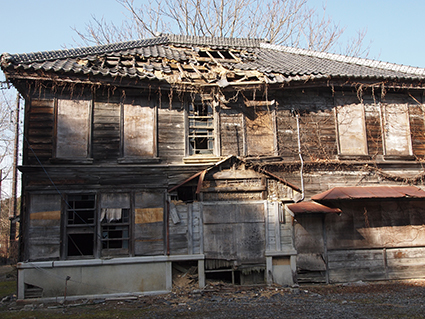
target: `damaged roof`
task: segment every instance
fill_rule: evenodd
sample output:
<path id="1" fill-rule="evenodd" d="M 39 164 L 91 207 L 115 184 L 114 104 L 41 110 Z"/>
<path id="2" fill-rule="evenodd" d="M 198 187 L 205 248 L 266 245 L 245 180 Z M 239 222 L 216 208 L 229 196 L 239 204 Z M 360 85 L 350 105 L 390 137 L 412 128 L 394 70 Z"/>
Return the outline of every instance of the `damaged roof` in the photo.
<path id="1" fill-rule="evenodd" d="M 425 199 L 425 191 L 417 187 L 411 186 L 368 186 L 366 187 L 358 186 L 356 187 L 336 187 L 322 193 L 312 196 L 311 199 L 315 201 L 345 200 L 362 199 L 413 199 L 411 198 L 420 199 Z"/>
<path id="2" fill-rule="evenodd" d="M 332 208 L 318 203 L 312 202 L 298 202 L 300 203 L 291 204 L 287 206 L 289 210 L 293 212 L 294 214 L 309 213 L 331 213 L 340 214 L 343 212 L 338 208 Z"/>
<path id="3" fill-rule="evenodd" d="M 166 35 L 153 38 L 89 47 L 32 53 L 16 54 L 1 54 L 1 67 L 9 80 L 19 73 L 34 73 L 48 75 L 79 76 L 92 80 L 98 77 L 126 78 L 140 80 L 166 81 L 171 84 L 207 85 L 224 87 L 230 85 L 238 85 L 252 83 L 287 83 L 293 81 L 303 81 L 319 79 L 347 78 L 383 80 L 398 80 L 421 81 L 425 80 L 425 69 L 333 54 L 274 45 L 258 39 L 222 38 L 170 35 Z"/>

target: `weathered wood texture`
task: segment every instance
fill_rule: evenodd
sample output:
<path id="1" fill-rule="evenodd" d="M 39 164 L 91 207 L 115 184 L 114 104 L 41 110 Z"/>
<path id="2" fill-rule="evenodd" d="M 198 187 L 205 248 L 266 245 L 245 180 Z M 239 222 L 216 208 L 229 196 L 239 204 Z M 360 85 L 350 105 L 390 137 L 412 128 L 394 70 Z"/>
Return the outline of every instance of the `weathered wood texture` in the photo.
<path id="1" fill-rule="evenodd" d="M 237 204 L 228 202 L 216 203 L 210 203 L 204 202 L 202 205 L 203 209 L 204 235 L 204 253 L 208 259 L 215 259 L 234 260 L 240 264 L 253 263 L 265 263 L 265 256 L 264 254 L 266 245 L 265 238 L 265 203 L 241 202 Z"/>
<path id="2" fill-rule="evenodd" d="M 202 241 L 201 239 L 202 231 L 201 208 L 199 202 L 189 203 L 186 204 L 181 202 L 173 202 L 170 209 L 174 209 L 177 214 L 178 218 L 177 220 L 173 220 L 170 215 L 169 223 L 170 241 L 170 254 L 174 255 L 185 254 L 197 254 L 201 253 L 202 249 L 201 245 Z"/>
<path id="3" fill-rule="evenodd" d="M 92 142 L 93 154 L 92 154 L 96 164 L 97 163 L 112 161 L 116 162 L 116 161 L 120 156 L 120 103 L 104 102 L 94 102 L 93 119 L 93 138 Z"/>
<path id="4" fill-rule="evenodd" d="M 185 123 L 184 112 L 181 105 L 176 102 L 173 108 L 168 108 L 165 106 L 158 109 L 158 153 L 163 163 L 182 163 L 185 153 Z"/>
<path id="5" fill-rule="evenodd" d="M 220 128 L 221 140 L 221 154 L 224 156 L 234 155 L 239 156 L 244 156 L 244 149 L 245 151 L 244 142 L 245 144 L 244 137 L 244 122 L 243 115 L 236 110 L 232 109 L 228 110 L 222 110 L 220 116 L 220 122 L 221 126 Z"/>
<path id="6" fill-rule="evenodd" d="M 47 163 L 52 156 L 53 148 L 54 113 L 54 100 L 52 99 L 47 100 L 43 99 L 32 99 L 26 105 L 26 126 L 27 124 L 26 132 L 29 145 L 24 142 L 24 157 L 23 161 L 25 165 L 38 164 L 37 157 L 43 163 Z"/>
<path id="7" fill-rule="evenodd" d="M 31 195 L 30 200 L 30 206 L 29 215 L 26 220 L 27 225 L 26 244 L 27 244 L 26 251 L 27 251 L 26 256 L 29 260 L 52 260 L 59 259 L 60 255 L 60 251 L 61 233 L 60 229 L 61 219 L 61 199 L 60 195 Z"/>

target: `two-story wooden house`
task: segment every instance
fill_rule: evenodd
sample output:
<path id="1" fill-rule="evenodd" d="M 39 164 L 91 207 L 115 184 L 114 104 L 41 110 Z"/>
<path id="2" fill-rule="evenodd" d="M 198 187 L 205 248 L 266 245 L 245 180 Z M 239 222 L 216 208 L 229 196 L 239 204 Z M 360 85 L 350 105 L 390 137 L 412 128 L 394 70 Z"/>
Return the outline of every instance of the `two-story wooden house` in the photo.
<path id="1" fill-rule="evenodd" d="M 25 117 L 22 172 L 21 250 L 18 268 L 18 299 L 63 296 L 66 285 L 68 296 L 121 295 L 171 291 L 174 268 L 197 267 L 199 286 L 204 286 L 207 278 L 218 278 L 242 284 L 271 283 L 289 285 L 299 282 L 331 282 L 422 277 L 425 263 L 425 194 L 423 190 L 425 147 L 424 97 L 425 69 L 273 45 L 260 40 L 177 36 L 167 35 L 150 39 L 66 50 L 1 56 L 1 67 L 7 78 L 25 99 Z"/>

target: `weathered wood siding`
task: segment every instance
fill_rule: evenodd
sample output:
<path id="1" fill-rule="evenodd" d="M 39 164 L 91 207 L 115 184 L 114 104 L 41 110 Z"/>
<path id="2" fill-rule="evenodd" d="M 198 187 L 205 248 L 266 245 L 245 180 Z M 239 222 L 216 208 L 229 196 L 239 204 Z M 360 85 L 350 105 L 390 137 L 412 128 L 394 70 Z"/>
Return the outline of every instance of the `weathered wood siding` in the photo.
<path id="1" fill-rule="evenodd" d="M 201 203 L 197 202 L 192 203 L 172 202 L 170 209 L 175 211 L 171 213 L 169 218 L 170 254 L 174 255 L 185 254 L 198 254 L 202 252 L 202 237 Z M 176 214 L 176 217 L 173 218 L 171 214 Z"/>
<path id="2" fill-rule="evenodd" d="M 54 260 L 59 259 L 60 255 L 61 232 L 60 228 L 61 222 L 61 199 L 60 195 L 40 195 L 34 194 L 30 196 L 29 215 L 26 220 L 26 230 L 27 228 L 26 244 L 27 258 L 30 260 Z"/>
<path id="3" fill-rule="evenodd" d="M 164 206 L 165 200 L 165 194 L 162 192 L 145 191 L 143 192 L 136 192 L 135 196 L 134 239 L 133 237 L 134 249 L 135 256 L 152 255 L 163 255 L 165 252 L 165 210 Z"/>
<path id="4" fill-rule="evenodd" d="M 219 203 L 215 202 L 203 202 L 202 206 L 204 229 L 204 252 L 207 259 L 212 259 L 235 260 L 240 264 L 253 263 L 265 263 L 265 249 L 266 245 L 265 230 L 265 202 L 240 202 L 223 202 Z"/>
<path id="5" fill-rule="evenodd" d="M 224 156 L 234 155 L 239 156 L 244 156 L 244 145 L 245 141 L 244 136 L 245 135 L 243 114 L 239 113 L 238 110 L 231 109 L 229 110 L 221 110 L 220 117 L 220 123 L 221 125 L 220 129 L 221 139 L 221 154 Z"/>
<path id="6" fill-rule="evenodd" d="M 26 132 L 29 145 L 24 142 L 24 157 L 23 161 L 25 165 L 39 164 L 35 156 L 34 153 L 42 163 L 48 163 L 49 159 L 52 158 L 53 146 L 54 114 L 54 99 L 31 99 L 26 104 Z"/>
<path id="7" fill-rule="evenodd" d="M 120 156 L 120 106 L 119 102 L 107 102 L 95 101 L 93 113 L 93 138 L 92 143 L 93 153 L 93 157 L 96 163 L 116 161 Z"/>
<path id="8" fill-rule="evenodd" d="M 165 105 L 158 109 L 158 149 L 159 157 L 163 163 L 182 163 L 185 153 L 185 113 L 182 107 L 181 103 L 175 102 L 172 107 Z"/>

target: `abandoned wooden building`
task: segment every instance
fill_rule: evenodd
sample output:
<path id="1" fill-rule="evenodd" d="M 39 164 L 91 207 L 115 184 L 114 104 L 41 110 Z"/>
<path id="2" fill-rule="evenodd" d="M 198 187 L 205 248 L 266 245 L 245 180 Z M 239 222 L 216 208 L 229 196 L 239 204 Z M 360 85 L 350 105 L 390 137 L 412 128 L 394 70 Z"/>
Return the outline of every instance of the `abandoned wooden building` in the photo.
<path id="1" fill-rule="evenodd" d="M 172 289 L 175 268 L 196 268 L 200 287 L 211 277 L 239 284 L 269 284 L 288 285 L 305 282 L 338 282 L 425 277 L 425 193 L 424 189 L 425 131 L 424 113 L 425 69 L 275 45 L 259 40 L 162 35 L 155 38 L 91 47 L 24 54 L 2 54 L 1 67 L 7 79 L 25 99 L 25 116 L 22 173 L 22 197 L 18 299 L 63 297 L 65 285 L 68 296 L 119 295 L 166 292 Z"/>

